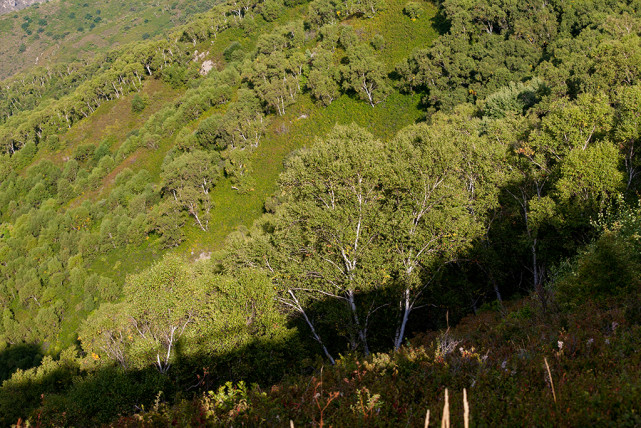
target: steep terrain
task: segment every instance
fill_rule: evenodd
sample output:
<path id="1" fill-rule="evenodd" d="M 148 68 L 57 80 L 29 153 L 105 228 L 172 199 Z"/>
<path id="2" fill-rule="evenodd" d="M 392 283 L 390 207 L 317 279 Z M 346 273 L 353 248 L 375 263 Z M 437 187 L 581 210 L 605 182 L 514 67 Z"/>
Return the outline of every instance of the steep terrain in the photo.
<path id="1" fill-rule="evenodd" d="M 352 0 L 86 3 L 69 0 L 49 3 L 0 17 L 4 54 L 0 92 L 0 392 L 0 423 L 8 425 L 20 420 L 47 425 L 143 424 L 277 424 L 421 425 L 427 408 L 441 407 L 444 387 L 457 396 L 466 387 L 479 425 L 494 425 L 505 415 L 512 425 L 532 414 L 549 424 L 637 423 L 638 361 L 632 349 L 638 338 L 640 223 L 638 210 L 641 85 L 641 17 L 635 3 L 503 3 L 458 1 Z M 582 369 L 594 365 L 599 372 L 588 376 Z"/>
<path id="2" fill-rule="evenodd" d="M 2 0 L 0 3 L 0 15 L 18 10 L 23 9 L 29 6 L 37 3 L 41 3 L 50 0 Z"/>
<path id="3" fill-rule="evenodd" d="M 186 22 L 189 17 L 210 8 L 214 2 L 208 0 L 186 1 L 172 1 L 166 0 L 150 2 L 140 0 L 121 2 L 102 0 L 88 2 L 84 0 L 74 0 L 62 1 L 57 0 L 48 2 L 20 1 L 6 1 L 0 5 L 0 32 L 3 38 L 0 47 L 0 79 L 4 79 L 18 72 L 35 67 L 51 67 L 57 63 L 71 63 L 90 60 L 96 55 L 130 42 L 144 40 L 163 34 L 170 29 Z M 32 7 L 12 13 L 8 13 L 15 2 L 17 5 L 37 3 Z"/>

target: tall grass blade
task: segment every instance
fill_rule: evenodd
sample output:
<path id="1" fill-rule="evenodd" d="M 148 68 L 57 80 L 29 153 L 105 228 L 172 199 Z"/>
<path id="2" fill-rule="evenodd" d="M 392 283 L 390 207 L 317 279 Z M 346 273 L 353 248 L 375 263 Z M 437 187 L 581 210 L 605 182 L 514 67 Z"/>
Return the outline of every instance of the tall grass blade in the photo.
<path id="1" fill-rule="evenodd" d="M 464 415 L 464 428 L 469 428 L 469 404 L 467 398 L 467 393 L 465 387 L 463 390 L 463 395 Z"/>
<path id="2" fill-rule="evenodd" d="M 544 361 L 546 366 L 552 392 L 554 401 L 556 403 L 557 401 L 554 385 L 552 377 L 550 368 L 546 357 L 544 357 Z"/>
<path id="3" fill-rule="evenodd" d="M 441 424 L 441 428 L 450 428 L 450 422 L 449 401 L 448 390 L 446 387 L 445 392 L 445 399 L 443 411 L 443 415 Z"/>

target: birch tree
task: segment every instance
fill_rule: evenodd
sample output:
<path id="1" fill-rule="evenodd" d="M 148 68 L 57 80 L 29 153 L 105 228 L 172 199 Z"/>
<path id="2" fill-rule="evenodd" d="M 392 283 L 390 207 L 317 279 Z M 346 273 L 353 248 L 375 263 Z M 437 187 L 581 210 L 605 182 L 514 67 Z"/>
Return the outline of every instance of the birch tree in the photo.
<path id="1" fill-rule="evenodd" d="M 198 225 L 203 231 L 207 231 L 210 213 L 212 206 L 210 193 L 220 175 L 220 170 L 218 165 L 219 157 L 216 153 L 211 153 L 200 150 L 191 152 L 180 155 L 163 167 L 162 176 L 163 188 L 167 197 L 182 209 L 186 210 L 196 221 Z"/>
<path id="2" fill-rule="evenodd" d="M 132 354 L 153 361 L 160 373 L 166 373 L 171 366 L 172 359 L 177 342 L 184 333 L 189 324 L 193 322 L 199 307 L 197 303 L 201 291 L 182 261 L 177 257 L 168 257 L 145 272 L 128 278 L 123 291 L 131 303 L 128 308 L 128 318 L 131 330 L 138 338 L 133 345 Z"/>
<path id="3" fill-rule="evenodd" d="M 539 249 L 543 244 L 552 250 L 560 251 L 559 233 L 575 236 L 567 242 L 576 242 L 576 237 L 583 235 L 590 229 L 589 219 L 605 209 L 609 197 L 614 195 L 622 178 L 616 169 L 618 160 L 609 143 L 603 141 L 611 132 L 613 120 L 613 110 L 604 94 L 582 94 L 573 102 L 566 98 L 553 104 L 551 113 L 542 120 L 539 132 L 533 133 L 528 141 L 517 143 L 512 165 L 517 176 L 521 176 L 513 189 L 507 189 L 520 206 L 526 230 L 528 244 L 531 250 L 531 269 L 535 288 L 545 306 L 543 283 L 545 275 L 545 258 L 541 256 Z M 552 237 L 542 233 L 546 228 L 554 231 Z M 597 165 L 602 161 L 606 162 L 602 165 Z"/>
<path id="4" fill-rule="evenodd" d="M 383 145 L 366 132 L 356 127 L 338 127 L 324 140 L 290 160 L 279 184 L 286 199 L 279 216 L 275 239 L 276 251 L 284 256 L 281 265 L 273 268 L 280 272 L 283 301 L 304 316 L 316 339 L 323 344 L 312 322 L 304 312 L 304 306 L 312 299 L 326 299 L 342 303 L 348 318 L 338 322 L 349 327 L 348 338 L 351 348 L 369 354 L 367 338 L 369 320 L 376 308 L 364 295 L 372 293 L 383 285 L 380 273 L 380 212 L 383 195 L 379 178 L 380 161 L 383 155 Z"/>
<path id="5" fill-rule="evenodd" d="M 425 294 L 434 283 L 435 275 L 444 264 L 455 260 L 470 246 L 473 240 L 482 236 L 487 212 L 497 204 L 497 181 L 501 178 L 496 173 L 502 150 L 479 137 L 471 118 L 464 112 L 451 116 L 437 115 L 432 126 L 423 124 L 410 127 L 402 131 L 387 147 L 390 161 L 390 171 L 385 181 L 386 203 L 390 205 L 390 231 L 386 244 L 394 254 L 390 270 L 395 272 L 400 284 L 398 297 L 399 319 L 394 339 L 394 348 L 398 349 L 402 344 L 410 314 L 422 297 L 429 301 L 431 296 Z"/>
<path id="6" fill-rule="evenodd" d="M 311 53 L 311 58 L 312 66 L 308 76 L 307 84 L 313 97 L 321 102 L 326 106 L 330 104 L 340 95 L 340 87 L 338 83 L 340 79 L 340 73 L 333 61 L 333 52 L 320 48 Z"/>
<path id="7" fill-rule="evenodd" d="M 391 88 L 388 82 L 384 65 L 376 57 L 376 56 L 368 45 L 362 44 L 351 47 L 347 52 L 348 63 L 341 70 L 343 78 L 343 87 L 347 90 L 352 90 L 356 92 L 360 98 L 366 101 L 373 107 L 384 100 L 391 93 Z"/>

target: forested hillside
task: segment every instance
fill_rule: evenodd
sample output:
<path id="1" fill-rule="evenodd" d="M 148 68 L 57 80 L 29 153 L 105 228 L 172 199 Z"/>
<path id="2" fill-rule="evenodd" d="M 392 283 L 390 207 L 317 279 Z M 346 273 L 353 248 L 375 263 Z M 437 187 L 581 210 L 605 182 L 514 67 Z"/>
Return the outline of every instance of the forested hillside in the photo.
<path id="1" fill-rule="evenodd" d="M 5 58 L 58 46 L 46 66 L 26 67 L 18 58 L 8 63 L 0 90 L 0 381 L 0 423 L 53 425 L 289 425 L 423 425 L 427 408 L 440 421 L 444 388 L 454 391 L 453 419 L 459 418 L 460 391 L 469 393 L 473 424 L 519 424 L 533 416 L 544 425 L 639 424 L 638 342 L 641 215 L 638 206 L 641 124 L 641 18 L 637 2 L 564 2 L 352 0 L 231 0 L 219 2 L 85 3 L 70 0 L 51 3 L 0 18 L 0 36 L 25 44 Z M 92 20 L 87 36 L 72 35 L 64 29 L 85 24 Z"/>

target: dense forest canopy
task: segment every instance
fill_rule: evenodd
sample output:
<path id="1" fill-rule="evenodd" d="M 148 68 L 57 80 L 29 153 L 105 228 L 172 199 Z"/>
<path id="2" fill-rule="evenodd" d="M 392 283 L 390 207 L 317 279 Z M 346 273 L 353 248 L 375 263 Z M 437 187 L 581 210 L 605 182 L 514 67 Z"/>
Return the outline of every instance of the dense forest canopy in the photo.
<path id="1" fill-rule="evenodd" d="M 567 326 L 584 300 L 611 305 L 628 295 L 624 310 L 638 310 L 639 218 L 641 111 L 641 18 L 637 1 L 494 1 L 312 0 L 230 0 L 193 5 L 156 3 L 152 8 L 179 10 L 190 18 L 180 25 L 143 22 L 155 30 L 140 39 L 125 39 L 76 59 L 28 68 L 0 82 L 0 367 L 0 421 L 8 425 L 24 419 L 51 425 L 92 425 L 109 423 L 155 405 L 150 417 L 170 420 L 190 398 L 197 402 L 187 413 L 207 407 L 213 424 L 258 423 L 258 410 L 269 400 L 260 389 L 292 376 L 316 375 L 323 365 L 335 366 L 336 374 L 360 358 L 379 369 L 395 361 L 423 361 L 409 343 L 416 333 L 429 334 L 489 307 L 505 318 L 531 319 L 524 309 L 508 315 L 509 300 L 530 295 L 531 306 L 549 326 Z M 350 424 L 368 423 L 375 410 L 386 416 L 376 424 L 419 423 L 407 404 L 360 388 Z M 26 35 L 37 21 L 45 36 L 52 4 L 21 12 Z M 291 413 L 284 407 L 259 416 L 263 424 L 282 424 L 281 415 L 309 424 L 305 411 Z M 434 340 L 436 361 L 443 362 L 459 343 L 445 333 Z M 482 364 L 489 356 L 460 346 L 461 355 Z M 57 13 L 58 25 L 75 25 L 78 17 Z M 454 381 L 458 365 L 444 379 L 471 389 L 470 382 Z M 628 403 L 609 422 L 631 416 Z M 10 31 L 9 18 L 0 18 L 0 36 Z M 479 388 L 498 388 L 488 376 Z M 70 0 L 54 7 L 86 7 Z M 117 391 L 95 400 L 96 391 Z M 143 14 L 146 2 L 130 6 Z M 26 38 L 27 51 L 40 42 Z"/>

